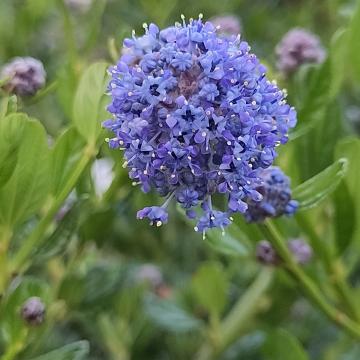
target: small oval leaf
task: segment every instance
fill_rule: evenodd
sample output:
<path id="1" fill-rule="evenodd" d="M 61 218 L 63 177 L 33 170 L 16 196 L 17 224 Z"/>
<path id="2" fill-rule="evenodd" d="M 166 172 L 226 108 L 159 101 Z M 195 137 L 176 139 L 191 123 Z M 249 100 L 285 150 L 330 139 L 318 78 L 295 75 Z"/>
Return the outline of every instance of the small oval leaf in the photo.
<path id="1" fill-rule="evenodd" d="M 309 360 L 309 358 L 301 344 L 293 335 L 283 329 L 279 329 L 271 332 L 268 336 L 263 346 L 263 352 L 265 360 L 278 360 L 284 358 L 284 354 L 290 355 L 291 360 Z"/>
<path id="2" fill-rule="evenodd" d="M 106 79 L 107 77 L 106 70 L 108 66 L 107 63 L 101 62 L 91 65 L 84 73 L 80 80 L 78 88 L 75 95 L 73 111 L 73 120 L 78 131 L 85 139 L 88 143 L 95 144 L 102 129 L 101 126 L 101 121 L 105 120 L 106 114 L 104 96 L 106 89 Z"/>

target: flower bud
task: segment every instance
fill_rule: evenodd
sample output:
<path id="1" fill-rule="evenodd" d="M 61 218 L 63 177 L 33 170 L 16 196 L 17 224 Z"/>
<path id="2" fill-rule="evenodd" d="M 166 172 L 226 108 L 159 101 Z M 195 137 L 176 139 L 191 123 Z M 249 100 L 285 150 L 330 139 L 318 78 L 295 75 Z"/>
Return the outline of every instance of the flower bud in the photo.
<path id="1" fill-rule="evenodd" d="M 45 318 L 45 306 L 39 297 L 30 297 L 23 305 L 21 309 L 21 316 L 23 319 L 28 325 L 35 326 L 42 324 Z"/>
<path id="2" fill-rule="evenodd" d="M 40 89 L 44 87 L 46 78 L 46 73 L 42 63 L 38 60 L 31 57 L 16 57 L 10 62 L 4 65 L 0 74 L 0 79 L 5 81 L 5 85 L 3 85 L 4 90 L 12 94 L 15 94 L 21 96 L 32 96 Z"/>
<path id="3" fill-rule="evenodd" d="M 312 257 L 313 254 L 312 249 L 304 240 L 300 239 L 293 239 L 288 242 L 288 247 L 291 252 L 298 263 L 303 265 L 304 264 L 308 263 Z"/>
<path id="4" fill-rule="evenodd" d="M 280 259 L 276 251 L 271 244 L 271 243 L 265 240 L 261 240 L 258 244 L 256 248 L 256 257 L 259 262 L 265 265 L 277 265 L 280 261 Z"/>
<path id="5" fill-rule="evenodd" d="M 255 189 L 262 195 L 262 198 L 257 201 L 250 199 L 248 202 L 248 208 L 245 213 L 245 217 L 248 222 L 261 222 L 269 217 L 278 217 L 282 215 L 293 215 L 296 211 L 299 203 L 291 198 L 290 180 L 278 167 L 270 167 L 260 172 L 259 177 L 262 180 L 262 184 Z"/>
<path id="6" fill-rule="evenodd" d="M 279 70 L 288 75 L 298 69 L 302 64 L 309 63 L 320 63 L 324 61 L 326 53 L 320 43 L 320 39 L 315 35 L 301 28 L 296 28 L 289 31 L 282 39 L 275 49 L 278 60 L 277 66 Z"/>

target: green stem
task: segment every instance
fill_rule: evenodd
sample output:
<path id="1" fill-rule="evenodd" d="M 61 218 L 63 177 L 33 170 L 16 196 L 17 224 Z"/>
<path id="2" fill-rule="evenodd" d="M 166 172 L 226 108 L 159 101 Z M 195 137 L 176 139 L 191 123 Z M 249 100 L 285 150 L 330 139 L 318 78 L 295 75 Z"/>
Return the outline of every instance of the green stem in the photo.
<path id="1" fill-rule="evenodd" d="M 4 292 L 6 287 L 9 270 L 8 272 L 8 264 L 7 253 L 9 245 L 12 235 L 12 230 L 9 228 L 5 227 L 0 229 L 0 297 Z"/>
<path id="2" fill-rule="evenodd" d="M 41 244 L 44 239 L 44 235 L 49 226 L 52 222 L 54 217 L 75 186 L 86 167 L 95 154 L 94 146 L 89 145 L 84 150 L 81 158 L 80 158 L 67 182 L 60 193 L 50 207 L 45 215 L 40 221 L 35 229 L 26 240 L 25 240 L 15 256 L 12 263 L 12 272 L 16 273 L 24 271 L 28 265 L 26 263 L 30 256 L 32 251 Z"/>
<path id="3" fill-rule="evenodd" d="M 26 330 L 22 330 L 20 334 L 18 339 L 14 342 L 10 344 L 9 345 L 6 349 L 3 355 L 2 355 L 0 359 L 3 360 L 11 360 L 15 359 L 19 352 L 21 352 L 24 347 L 26 338 L 28 333 Z"/>
<path id="4" fill-rule="evenodd" d="M 321 292 L 311 278 L 309 278 L 299 265 L 295 261 L 291 253 L 288 249 L 286 242 L 274 225 L 269 219 L 263 224 L 258 225 L 266 237 L 272 244 L 284 262 L 289 272 L 296 280 L 306 294 L 330 320 L 356 338 L 360 339 L 360 325 L 352 320 L 345 314 L 333 307 L 323 296 Z"/>
<path id="5" fill-rule="evenodd" d="M 225 350 L 231 343 L 237 339 L 248 323 L 249 318 L 255 315 L 259 307 L 259 299 L 262 297 L 269 287 L 273 278 L 273 271 L 269 268 L 264 268 L 258 275 L 255 280 L 240 299 L 237 302 L 233 307 L 230 312 L 220 324 L 219 327 L 219 336 L 215 345 L 207 342 L 201 347 L 196 359 L 199 360 L 206 360 L 215 358 Z"/>
<path id="6" fill-rule="evenodd" d="M 304 214 L 298 213 L 296 219 L 301 228 L 305 231 L 308 236 L 312 246 L 315 251 L 321 258 L 327 272 L 330 276 L 330 280 L 333 285 L 338 296 L 341 300 L 341 303 L 348 313 L 358 321 L 360 321 L 360 315 L 357 307 L 352 295 L 352 291 L 347 282 L 344 275 L 343 266 L 340 260 L 334 261 L 329 250 L 329 247 L 323 242 L 314 229 L 312 225 Z"/>

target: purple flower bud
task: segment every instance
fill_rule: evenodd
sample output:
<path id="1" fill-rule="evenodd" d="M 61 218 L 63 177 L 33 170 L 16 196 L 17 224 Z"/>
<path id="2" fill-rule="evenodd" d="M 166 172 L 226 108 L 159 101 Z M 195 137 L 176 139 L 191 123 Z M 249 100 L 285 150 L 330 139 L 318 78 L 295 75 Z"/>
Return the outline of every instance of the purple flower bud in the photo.
<path id="1" fill-rule="evenodd" d="M 0 78 L 2 80 L 6 80 L 5 84 L 3 87 L 7 92 L 22 96 L 32 96 L 45 85 L 46 75 L 43 65 L 40 61 L 31 57 L 23 57 L 25 58 L 16 57 L 10 62 L 4 65 L 1 71 Z"/>
<path id="2" fill-rule="evenodd" d="M 21 315 L 23 319 L 28 325 L 35 326 L 42 324 L 45 318 L 45 306 L 39 297 L 30 297 L 23 305 L 21 309 Z"/>
<path id="3" fill-rule="evenodd" d="M 277 68 L 285 74 L 288 75 L 298 69 L 302 64 L 309 63 L 320 63 L 324 61 L 326 54 L 325 50 L 321 45 L 320 40 L 317 36 L 301 28 L 295 28 L 287 32 L 275 49 L 278 60 Z"/>
<path id="4" fill-rule="evenodd" d="M 278 255 L 273 247 L 270 242 L 266 241 L 267 240 L 262 240 L 257 244 L 256 251 L 256 257 L 259 262 L 266 265 L 275 265 L 279 264 L 280 260 L 279 256 Z"/>
<path id="5" fill-rule="evenodd" d="M 312 249 L 303 239 L 293 239 L 288 242 L 289 251 L 290 250 L 299 264 L 305 264 L 309 262 L 312 257 L 313 254 Z"/>
<path id="6" fill-rule="evenodd" d="M 296 211 L 298 207 L 298 202 L 291 199 L 290 179 L 277 167 L 269 167 L 268 169 L 262 170 L 259 174 L 259 176 L 262 180 L 262 185 L 256 188 L 257 192 L 262 195 L 262 200 L 250 199 L 247 201 L 248 205 L 248 209 L 245 213 L 245 217 L 248 222 L 262 222 L 268 217 L 277 217 L 283 215 L 293 215 Z"/>
<path id="7" fill-rule="evenodd" d="M 256 189 L 261 183 L 261 171 L 272 164 L 276 155 L 275 146 L 286 143 L 288 130 L 296 125 L 296 111 L 286 103 L 284 92 L 266 78 L 266 69 L 251 52 L 247 43 L 234 36 L 226 37 L 220 36 L 211 22 L 203 22 L 199 19 L 160 30 L 154 25 L 144 25 L 145 35 L 124 40 L 126 49 L 117 64 L 108 70 L 112 76 L 108 88 L 111 98 L 108 109 L 113 118 L 104 122 L 104 127 L 113 132 L 113 137 L 108 140 L 110 147 L 124 150 L 125 161 L 123 166 L 128 168 L 133 184 L 141 186 L 142 191 L 148 192 L 152 189 L 168 199 L 162 206 L 148 207 L 138 212 L 138 218 L 150 218 L 151 224 L 160 225 L 167 221 L 167 205 L 172 198 L 184 207 L 190 219 L 197 215 L 192 208 L 200 205 L 203 211 L 199 216 L 195 230 L 202 232 L 214 227 L 223 228 L 231 223 L 231 214 L 235 212 L 242 213 L 246 212 L 248 199 L 259 200 L 260 196 Z M 226 199 L 225 209 L 221 211 L 212 208 L 211 197 L 218 193 Z"/>
<path id="8" fill-rule="evenodd" d="M 242 29 L 241 23 L 239 19 L 236 17 L 232 15 L 225 15 L 221 16 L 218 16 L 214 17 L 209 20 L 217 29 L 218 27 L 218 33 L 226 36 L 233 35 L 237 35 L 241 33 Z"/>

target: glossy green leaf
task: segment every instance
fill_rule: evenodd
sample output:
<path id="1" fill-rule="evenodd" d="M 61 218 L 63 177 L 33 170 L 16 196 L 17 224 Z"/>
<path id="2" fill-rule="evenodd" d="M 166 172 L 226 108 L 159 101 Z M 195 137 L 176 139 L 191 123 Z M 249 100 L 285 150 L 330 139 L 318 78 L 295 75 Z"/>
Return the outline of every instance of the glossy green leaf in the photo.
<path id="1" fill-rule="evenodd" d="M 80 80 L 78 88 L 75 95 L 73 111 L 73 121 L 78 131 L 88 143 L 95 144 L 98 137 L 101 132 L 101 122 L 106 119 L 106 114 L 105 105 L 107 101 L 105 97 L 106 85 L 106 81 L 107 77 L 106 72 L 107 64 L 103 62 L 93 64 L 86 70 Z"/>
<path id="2" fill-rule="evenodd" d="M 16 167 L 18 156 L 18 151 L 23 139 L 24 128 L 27 117 L 25 114 L 13 114 L 6 117 L 0 120 L 0 188 L 7 183 Z"/>
<path id="3" fill-rule="evenodd" d="M 89 349 L 89 345 L 87 341 L 83 340 L 84 341 L 78 341 L 64 346 L 58 349 L 52 351 L 48 353 L 32 359 L 30 360 L 83 360 L 88 359 Z"/>
<path id="4" fill-rule="evenodd" d="M 265 360 L 277 360 L 282 359 L 285 357 L 291 358 L 291 360 L 309 360 L 309 358 L 301 344 L 293 335 L 286 331 L 282 329 L 270 332 L 263 346 L 262 350 Z"/>
<path id="5" fill-rule="evenodd" d="M 168 331 L 177 333 L 186 332 L 199 328 L 201 324 L 199 320 L 195 318 L 173 302 L 169 300 L 164 300 L 157 298 L 153 296 L 148 296 L 145 300 L 144 309 L 146 314 L 147 314 L 154 324 Z"/>
<path id="6" fill-rule="evenodd" d="M 0 190 L 0 223 L 12 226 L 17 223 L 20 223 L 39 210 L 48 194 L 49 184 L 49 152 L 46 133 L 43 127 L 38 121 L 29 119 L 23 116 L 19 121 L 24 125 L 23 133 L 27 136 L 23 136 L 19 147 L 16 166 L 10 178 L 7 182 Z M 10 115 L 15 117 L 16 115 Z"/>
<path id="7" fill-rule="evenodd" d="M 192 289 L 199 303 L 211 314 L 220 315 L 224 309 L 227 303 L 227 295 L 229 283 L 226 275 L 220 264 L 213 262 L 209 262 L 202 265 L 195 274 L 192 280 Z"/>
<path id="8" fill-rule="evenodd" d="M 299 201 L 300 205 L 300 209 L 306 209 L 311 208 L 317 205 L 336 189 L 342 179 L 345 175 L 348 167 L 348 163 L 347 159 L 343 158 L 338 160 L 324 170 L 308 180 L 296 187 L 293 192 L 293 198 Z"/>
<path id="9" fill-rule="evenodd" d="M 61 191 L 72 171 L 74 166 L 80 158 L 82 150 L 85 144 L 85 143 L 75 128 L 69 128 L 58 138 L 51 152 L 51 163 L 50 168 L 51 186 L 50 191 L 52 195 L 56 197 Z"/>

